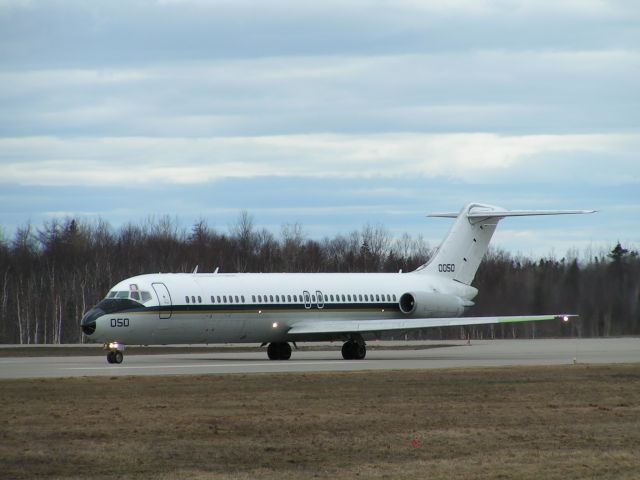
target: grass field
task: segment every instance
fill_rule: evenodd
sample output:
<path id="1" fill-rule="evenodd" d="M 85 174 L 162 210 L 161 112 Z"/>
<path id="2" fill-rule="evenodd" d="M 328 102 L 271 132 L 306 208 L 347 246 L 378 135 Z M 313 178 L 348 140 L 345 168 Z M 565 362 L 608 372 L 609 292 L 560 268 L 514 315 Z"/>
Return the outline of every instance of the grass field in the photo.
<path id="1" fill-rule="evenodd" d="M 640 364 L 632 365 L 492 368 L 488 369 L 198 376 L 89 378 L 0 381 L 0 479 L 62 478 L 239 479 L 267 478 L 510 479 L 640 479 Z"/>

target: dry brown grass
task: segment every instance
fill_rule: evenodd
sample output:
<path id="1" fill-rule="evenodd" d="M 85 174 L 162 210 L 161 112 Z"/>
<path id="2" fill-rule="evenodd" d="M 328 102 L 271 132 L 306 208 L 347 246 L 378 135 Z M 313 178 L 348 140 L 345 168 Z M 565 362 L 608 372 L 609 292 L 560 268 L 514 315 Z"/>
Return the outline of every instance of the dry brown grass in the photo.
<path id="1" fill-rule="evenodd" d="M 159 478 L 163 479 L 254 478 L 408 478 L 547 479 L 594 478 L 640 479 L 640 365 L 619 365 L 376 372 L 149 377 L 81 378 L 58 380 L 0 380 L 0 479 L 60 478 Z"/>

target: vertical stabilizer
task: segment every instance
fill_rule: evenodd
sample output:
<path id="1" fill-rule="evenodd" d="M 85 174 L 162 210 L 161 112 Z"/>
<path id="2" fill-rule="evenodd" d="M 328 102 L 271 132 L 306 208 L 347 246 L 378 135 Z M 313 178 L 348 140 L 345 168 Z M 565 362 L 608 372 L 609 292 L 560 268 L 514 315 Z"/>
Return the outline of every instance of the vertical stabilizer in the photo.
<path id="1" fill-rule="evenodd" d="M 593 213 L 593 210 L 507 210 L 503 208 L 485 204 L 471 203 L 462 208 L 458 214 L 452 213 L 442 213 L 428 215 L 434 217 L 455 218 L 455 221 L 433 257 L 428 263 L 418 268 L 415 272 L 440 275 L 470 286 L 474 278 L 479 265 L 487 250 L 491 239 L 499 221 L 505 217 L 518 216 L 548 215 Z"/>

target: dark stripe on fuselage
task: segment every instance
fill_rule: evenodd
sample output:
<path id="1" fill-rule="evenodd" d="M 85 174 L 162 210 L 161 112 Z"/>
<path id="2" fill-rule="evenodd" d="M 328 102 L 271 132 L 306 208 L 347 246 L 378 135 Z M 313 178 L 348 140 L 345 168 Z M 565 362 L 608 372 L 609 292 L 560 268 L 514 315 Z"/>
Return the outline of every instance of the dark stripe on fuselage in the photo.
<path id="1" fill-rule="evenodd" d="M 381 312 L 379 311 L 400 312 L 398 303 L 329 303 L 321 307 L 313 304 L 309 309 L 303 304 L 255 304 L 217 305 L 205 304 L 191 305 L 155 306 L 148 307 L 142 306 L 131 308 L 130 306 L 108 312 L 108 314 L 123 313 L 158 313 L 163 312 L 175 314 L 185 313 L 189 314 L 202 313 L 222 314 L 245 313 L 258 313 L 259 311 L 264 313 L 283 312 L 281 313 L 323 311 L 335 313 L 341 311 L 346 313 L 360 311 Z"/>

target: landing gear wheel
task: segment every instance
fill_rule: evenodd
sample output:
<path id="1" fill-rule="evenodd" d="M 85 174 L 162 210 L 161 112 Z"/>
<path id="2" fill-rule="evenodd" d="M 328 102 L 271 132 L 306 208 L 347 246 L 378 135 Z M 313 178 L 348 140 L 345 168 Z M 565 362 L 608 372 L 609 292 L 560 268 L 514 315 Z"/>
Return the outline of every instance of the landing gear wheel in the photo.
<path id="1" fill-rule="evenodd" d="M 365 344 L 349 340 L 343 344 L 342 351 L 342 355 L 345 360 L 361 360 L 365 358 L 366 354 L 366 348 Z"/>
<path id="2" fill-rule="evenodd" d="M 119 364 L 121 364 L 123 360 L 123 353 L 119 351 L 117 351 L 113 353 L 113 355 L 114 363 Z"/>
<path id="3" fill-rule="evenodd" d="M 109 364 L 118 364 L 122 363 L 123 359 L 123 353 L 125 346 L 123 343 L 116 341 L 104 343 L 103 347 L 107 352 L 106 359 Z"/>
<path id="4" fill-rule="evenodd" d="M 354 343 L 350 341 L 343 343 L 342 349 L 342 353 L 343 359 L 348 360 L 354 359 L 353 354 L 353 349 Z"/>
<path id="5" fill-rule="evenodd" d="M 285 342 L 273 342 L 268 345 L 267 352 L 269 360 L 289 360 L 291 356 L 291 348 L 289 344 Z"/>

